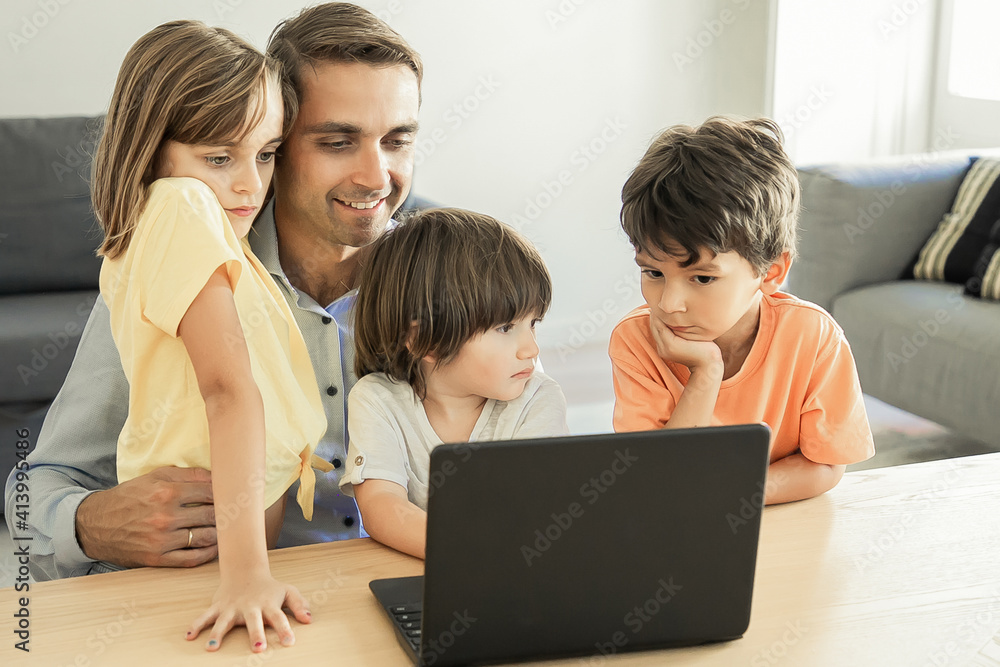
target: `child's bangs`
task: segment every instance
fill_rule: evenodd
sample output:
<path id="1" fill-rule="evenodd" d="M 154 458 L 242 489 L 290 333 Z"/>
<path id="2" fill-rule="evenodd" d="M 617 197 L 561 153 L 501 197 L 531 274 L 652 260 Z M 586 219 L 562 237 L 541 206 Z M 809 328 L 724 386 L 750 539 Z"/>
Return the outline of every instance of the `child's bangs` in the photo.
<path id="1" fill-rule="evenodd" d="M 503 257 L 504 261 L 493 261 L 489 266 L 488 273 L 480 283 L 481 297 L 475 300 L 484 306 L 475 316 L 475 329 L 480 332 L 527 317 L 544 317 L 551 302 L 551 282 L 547 271 L 539 258 L 532 253 L 523 252 L 512 238 L 506 238 L 497 250 L 497 259 Z M 508 244 L 515 248 L 502 248 Z"/>
<path id="2" fill-rule="evenodd" d="M 267 114 L 269 71 L 262 66 L 255 70 L 245 69 L 238 70 L 241 74 L 225 80 L 224 84 L 217 87 L 204 97 L 184 105 L 192 111 L 178 119 L 181 126 L 173 138 L 178 142 L 191 145 L 228 145 L 241 142 L 254 131 Z M 273 94 L 279 94 L 275 85 Z"/>
<path id="3" fill-rule="evenodd" d="M 718 224 L 718 220 L 727 218 L 727 212 L 702 202 L 697 205 L 689 204 L 684 198 L 659 191 L 652 193 L 642 193 L 636 201 L 629 202 L 623 209 L 621 215 L 623 226 L 633 246 L 638 250 L 652 256 L 665 256 L 675 260 L 683 267 L 688 267 L 698 262 L 705 251 L 715 255 L 730 251 L 734 247 L 732 226 Z"/>

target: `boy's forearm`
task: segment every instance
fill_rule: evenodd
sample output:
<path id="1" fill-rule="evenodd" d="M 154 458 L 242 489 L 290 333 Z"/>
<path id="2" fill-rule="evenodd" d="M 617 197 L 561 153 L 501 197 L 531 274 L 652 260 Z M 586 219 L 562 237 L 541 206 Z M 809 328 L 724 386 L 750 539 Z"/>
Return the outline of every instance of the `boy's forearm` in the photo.
<path id="1" fill-rule="evenodd" d="M 702 427 L 709 426 L 714 412 L 722 380 L 722 372 L 715 368 L 694 369 L 676 406 L 664 428 L 671 429 Z"/>
<path id="2" fill-rule="evenodd" d="M 397 550 L 422 559 L 425 558 L 427 514 L 404 497 L 385 492 L 380 492 L 358 498 L 358 503 L 366 531 L 376 540 Z"/>
<path id="3" fill-rule="evenodd" d="M 770 464 L 765 492 L 765 504 L 773 505 L 815 497 L 833 488 L 843 476 L 846 466 L 817 463 L 797 452 Z"/>

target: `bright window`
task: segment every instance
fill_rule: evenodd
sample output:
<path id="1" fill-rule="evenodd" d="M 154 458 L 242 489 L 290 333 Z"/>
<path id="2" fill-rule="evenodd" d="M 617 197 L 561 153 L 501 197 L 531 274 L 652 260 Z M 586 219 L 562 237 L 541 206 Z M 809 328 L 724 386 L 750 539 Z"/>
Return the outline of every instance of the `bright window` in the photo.
<path id="1" fill-rule="evenodd" d="M 964 97 L 1000 101 L 1000 51 L 997 44 L 997 27 L 1000 23 L 1000 3 L 995 0 L 953 0 L 953 15 L 948 78 L 948 91 L 953 95 Z"/>

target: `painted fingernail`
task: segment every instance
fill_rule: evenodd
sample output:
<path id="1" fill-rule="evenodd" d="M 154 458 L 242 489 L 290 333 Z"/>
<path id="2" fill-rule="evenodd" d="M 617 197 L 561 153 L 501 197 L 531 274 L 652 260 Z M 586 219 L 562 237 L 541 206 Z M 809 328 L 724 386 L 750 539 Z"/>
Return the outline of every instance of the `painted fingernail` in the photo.
<path id="1" fill-rule="evenodd" d="M 218 643 L 216 639 L 212 639 L 208 641 L 208 646 L 213 647 L 217 645 Z"/>
<path id="2" fill-rule="evenodd" d="M 294 645 L 295 641 L 294 637 L 292 636 L 287 636 L 283 638 L 282 637 L 281 643 L 285 646 L 289 646 Z"/>
<path id="3" fill-rule="evenodd" d="M 311 612 L 307 611 L 306 610 L 305 614 L 307 617 L 311 617 Z"/>
<path id="4" fill-rule="evenodd" d="M 254 648 L 258 648 L 258 649 L 264 646 L 263 642 L 262 642 L 259 641 L 254 644 Z"/>

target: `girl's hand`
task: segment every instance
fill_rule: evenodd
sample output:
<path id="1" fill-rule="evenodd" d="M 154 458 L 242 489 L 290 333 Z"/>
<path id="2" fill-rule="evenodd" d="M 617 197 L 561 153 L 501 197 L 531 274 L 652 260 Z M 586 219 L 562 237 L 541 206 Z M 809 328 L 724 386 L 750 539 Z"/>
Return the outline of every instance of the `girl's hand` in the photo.
<path id="1" fill-rule="evenodd" d="M 185 637 L 188 641 L 196 639 L 202 630 L 214 622 L 206 649 L 213 652 L 220 648 L 223 637 L 236 625 L 247 626 L 252 651 L 259 654 L 267 649 L 264 625 L 270 625 L 277 633 L 282 646 L 292 646 L 295 640 L 289 621 L 281 607 L 288 607 L 300 623 L 307 624 L 311 622 L 311 616 L 306 601 L 295 587 L 281 583 L 266 572 L 255 576 L 240 573 L 228 579 L 224 578 L 213 599 L 212 606 L 193 622 Z"/>
<path id="2" fill-rule="evenodd" d="M 663 360 L 679 363 L 688 367 L 693 374 L 697 369 L 705 369 L 714 368 L 720 371 L 724 370 L 724 364 L 721 351 L 715 341 L 692 341 L 677 335 L 657 318 L 651 314 L 650 319 L 650 328 L 657 347 L 657 353 Z"/>

